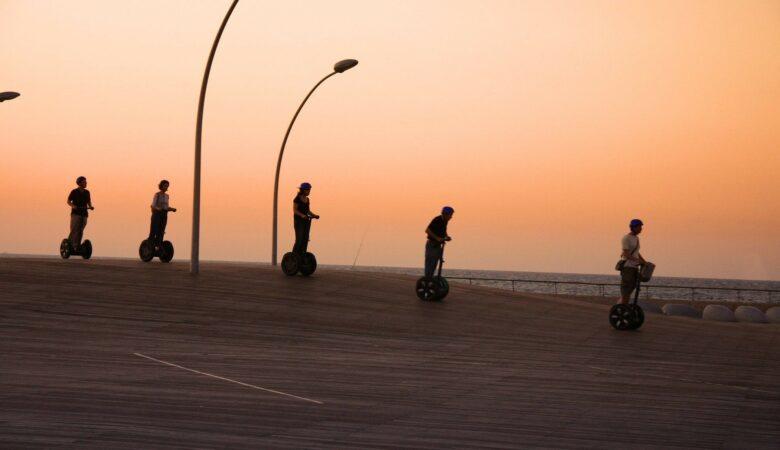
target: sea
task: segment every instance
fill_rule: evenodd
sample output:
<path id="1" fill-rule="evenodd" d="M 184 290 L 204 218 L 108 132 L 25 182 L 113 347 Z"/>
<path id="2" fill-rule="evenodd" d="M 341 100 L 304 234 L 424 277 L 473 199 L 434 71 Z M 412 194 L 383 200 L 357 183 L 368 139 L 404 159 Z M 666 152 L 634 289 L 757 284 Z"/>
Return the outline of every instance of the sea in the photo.
<path id="1" fill-rule="evenodd" d="M 620 278 L 617 272 L 613 275 L 499 271 L 460 269 L 445 269 L 442 274 L 452 283 L 462 283 L 531 293 L 594 296 L 618 297 Z M 741 303 L 780 304 L 780 281 L 743 280 L 674 277 L 654 277 L 651 281 L 641 285 L 640 298 L 647 299 L 694 301 L 717 301 L 727 303 Z M 329 266 L 329 268 L 349 270 L 405 274 L 422 276 L 422 270 L 418 268 L 363 266 Z"/>

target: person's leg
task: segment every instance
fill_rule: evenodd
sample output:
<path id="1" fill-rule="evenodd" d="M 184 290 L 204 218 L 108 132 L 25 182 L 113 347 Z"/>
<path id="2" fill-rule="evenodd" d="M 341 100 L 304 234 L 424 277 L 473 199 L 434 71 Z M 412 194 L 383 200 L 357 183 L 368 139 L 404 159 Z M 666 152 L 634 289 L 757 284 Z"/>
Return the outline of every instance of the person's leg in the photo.
<path id="1" fill-rule="evenodd" d="M 79 245 L 80 247 L 83 237 L 84 230 L 87 224 L 87 217 L 85 216 L 80 216 L 81 219 L 80 224 L 78 235 L 78 239 Z"/>
<path id="2" fill-rule="evenodd" d="M 439 261 L 441 256 L 441 247 L 435 244 L 428 242 L 425 248 L 425 277 L 429 278 L 433 278 Z"/>
<path id="3" fill-rule="evenodd" d="M 159 246 L 160 244 L 161 246 L 164 240 L 164 236 L 167 225 L 167 212 L 160 214 L 160 218 L 158 231 L 157 236 Z"/>
<path id="4" fill-rule="evenodd" d="M 71 222 L 70 226 L 71 230 L 69 238 L 71 245 L 74 250 L 78 250 L 83 236 L 83 231 L 86 225 L 86 217 L 80 216 L 81 215 L 71 214 Z"/>
<path id="5" fill-rule="evenodd" d="M 303 239 L 301 245 L 301 253 L 306 253 L 308 249 L 308 243 L 310 239 L 311 220 L 308 220 L 303 223 Z"/>
<path id="6" fill-rule="evenodd" d="M 638 272 L 636 268 L 624 268 L 621 272 L 621 296 L 620 303 L 624 304 L 628 304 L 630 301 L 631 295 L 636 287 L 638 276 Z"/>
<path id="7" fill-rule="evenodd" d="M 80 241 L 79 233 L 80 227 L 80 216 L 71 213 L 70 220 L 70 232 L 68 237 L 70 244 L 73 249 L 77 249 Z"/>
<path id="8" fill-rule="evenodd" d="M 293 247 L 293 253 L 301 253 L 302 244 L 304 237 L 303 225 L 301 221 L 294 221 L 295 237 L 295 243 Z"/>
<path id="9" fill-rule="evenodd" d="M 157 215 L 154 211 L 151 216 L 150 225 L 150 230 L 148 240 L 153 243 L 156 242 L 156 237 L 158 233 L 158 227 L 159 229 Z"/>

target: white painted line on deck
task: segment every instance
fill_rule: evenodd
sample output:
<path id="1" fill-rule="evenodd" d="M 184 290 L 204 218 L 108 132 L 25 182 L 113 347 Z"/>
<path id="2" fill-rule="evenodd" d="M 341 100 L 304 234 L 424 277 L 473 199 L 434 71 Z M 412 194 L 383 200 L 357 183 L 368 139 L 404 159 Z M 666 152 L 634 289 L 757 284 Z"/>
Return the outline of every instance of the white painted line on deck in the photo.
<path id="1" fill-rule="evenodd" d="M 777 395 L 779 392 L 765 390 L 744 386 L 740 386 L 717 383 L 690 379 L 673 377 L 643 373 L 641 376 L 645 377 L 662 379 L 681 382 L 699 384 L 731 388 L 741 390 L 753 391 Z M 609 373 L 621 375 L 625 375 L 625 372 L 594 366 L 588 366 L 589 368 Z"/>
<path id="2" fill-rule="evenodd" d="M 243 386 L 293 398 L 318 404 L 324 404 L 324 402 L 302 397 L 279 391 L 265 388 L 234 380 L 224 377 L 196 370 L 185 367 L 172 363 L 161 360 L 139 353 L 132 353 L 134 355 L 153 361 L 166 365 L 213 378 L 237 384 Z"/>

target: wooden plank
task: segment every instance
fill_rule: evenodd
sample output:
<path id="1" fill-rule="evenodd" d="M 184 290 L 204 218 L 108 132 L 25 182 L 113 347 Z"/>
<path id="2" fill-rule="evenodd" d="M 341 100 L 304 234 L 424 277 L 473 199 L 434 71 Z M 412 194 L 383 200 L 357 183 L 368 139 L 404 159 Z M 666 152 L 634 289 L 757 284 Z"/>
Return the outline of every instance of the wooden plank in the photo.
<path id="1" fill-rule="evenodd" d="M 61 260 L 41 258 L 0 258 L 0 447 L 68 446 L 156 448 L 181 447 L 328 448 L 407 447 L 703 448 L 724 447 L 776 448 L 780 441 L 779 330 L 777 325 L 724 324 L 649 315 L 639 332 L 616 332 L 607 325 L 605 305 L 454 284 L 450 296 L 441 304 L 420 302 L 413 294 L 413 276 L 322 270 L 309 279 L 287 277 L 268 266 L 206 263 L 197 279 L 188 274 L 186 264 L 143 263 L 130 260 Z M 153 362 L 133 354 L 139 353 L 203 372 L 324 402 L 320 406 Z"/>

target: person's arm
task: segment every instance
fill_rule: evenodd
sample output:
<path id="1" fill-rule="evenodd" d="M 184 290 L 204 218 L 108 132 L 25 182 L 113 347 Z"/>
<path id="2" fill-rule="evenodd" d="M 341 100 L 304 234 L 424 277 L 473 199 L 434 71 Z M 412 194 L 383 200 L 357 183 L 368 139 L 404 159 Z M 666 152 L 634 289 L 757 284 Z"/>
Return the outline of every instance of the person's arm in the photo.
<path id="1" fill-rule="evenodd" d="M 641 255 L 637 256 L 633 256 L 631 255 L 632 251 L 628 248 L 623 248 L 622 255 L 624 259 L 629 260 L 637 262 L 644 263 L 644 261 L 641 256 Z"/>
<path id="2" fill-rule="evenodd" d="M 441 237 L 440 237 L 433 232 L 429 226 L 425 231 L 428 236 L 434 240 L 440 242 L 442 242 L 446 239 Z"/>
<path id="3" fill-rule="evenodd" d="M 169 205 L 165 207 L 165 210 L 169 212 L 176 212 L 176 208 Z M 166 203 L 170 202 L 169 201 L 169 197 L 167 194 L 163 194 L 166 195 Z"/>
<path id="4" fill-rule="evenodd" d="M 76 207 L 74 203 L 73 202 L 73 193 L 71 192 L 68 197 L 66 201 L 67 205 L 71 207 L 72 209 Z"/>
<path id="5" fill-rule="evenodd" d="M 156 212 L 155 211 L 159 212 L 164 211 L 159 206 L 159 192 L 154 194 L 152 204 L 150 205 L 151 207 L 152 212 Z"/>
<path id="6" fill-rule="evenodd" d="M 310 211 L 309 213 L 309 217 L 316 219 L 319 219 L 320 217 L 320 216 Z"/>
<path id="7" fill-rule="evenodd" d="M 298 203 L 296 202 L 294 202 L 294 213 L 296 216 L 304 218 L 308 218 L 308 216 L 300 211 L 298 208 Z"/>

